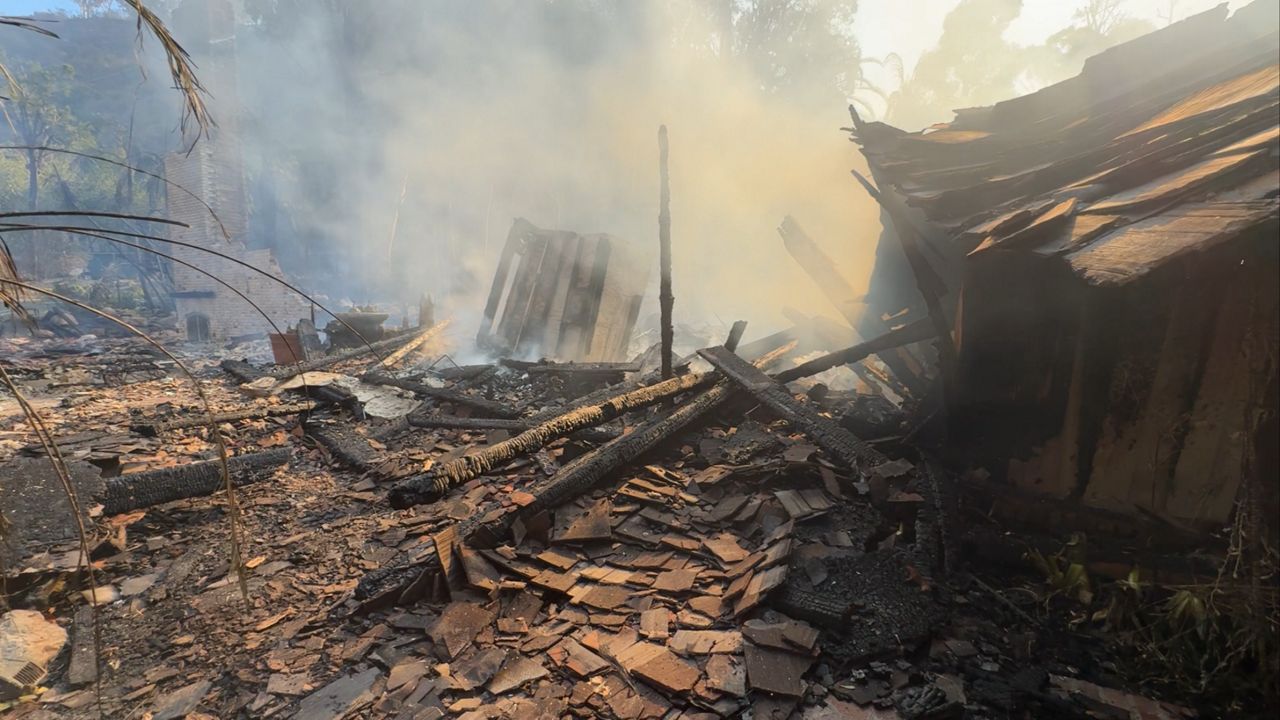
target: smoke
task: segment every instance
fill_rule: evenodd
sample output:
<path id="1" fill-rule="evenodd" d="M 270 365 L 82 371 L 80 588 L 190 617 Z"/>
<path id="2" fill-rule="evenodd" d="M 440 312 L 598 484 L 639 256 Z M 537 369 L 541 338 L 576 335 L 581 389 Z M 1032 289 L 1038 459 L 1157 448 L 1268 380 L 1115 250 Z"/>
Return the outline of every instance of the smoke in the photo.
<path id="1" fill-rule="evenodd" d="M 879 229 L 878 211 L 848 174 L 860 162 L 844 134 L 846 86 L 859 69 L 842 2 L 814 0 L 785 4 L 795 16 L 777 18 L 752 16 L 751 2 L 735 6 L 733 51 L 723 46 L 727 17 L 709 2 L 378 3 L 378 12 L 360 3 L 309 3 L 292 14 L 265 13 L 239 34 L 243 145 L 255 188 L 255 215 L 276 218 L 265 232 L 296 237 L 296 249 L 281 248 L 282 260 L 320 292 L 361 302 L 415 302 L 420 292 L 435 296 L 438 316 L 474 317 L 481 306 L 508 229 L 517 216 L 543 227 L 609 233 L 647 252 L 650 284 L 657 284 L 657 127 L 664 122 L 670 131 L 675 309 L 677 321 L 695 324 L 751 320 L 753 337 L 787 326 L 783 307 L 830 314 L 833 308 L 786 252 L 775 229 L 786 214 L 795 215 L 856 288 L 865 286 Z M 641 310 L 641 328 L 657 309 L 652 287 Z"/>

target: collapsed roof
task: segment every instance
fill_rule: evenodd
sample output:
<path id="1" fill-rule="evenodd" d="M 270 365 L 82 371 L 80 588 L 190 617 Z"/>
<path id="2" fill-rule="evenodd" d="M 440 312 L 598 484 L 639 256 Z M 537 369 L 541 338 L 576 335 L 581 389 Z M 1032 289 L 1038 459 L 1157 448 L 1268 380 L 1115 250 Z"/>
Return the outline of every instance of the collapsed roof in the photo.
<path id="1" fill-rule="evenodd" d="M 1082 279 L 1096 285 L 1121 285 L 1185 254 L 1204 251 L 1277 217 L 1277 142 L 1280 132 L 1277 4 L 1260 0 L 1228 16 L 1226 3 L 1090 58 L 1077 77 L 989 107 L 958 110 L 954 121 L 914 133 L 856 118 L 853 139 L 861 145 L 879 187 L 893 196 L 886 201 L 914 209 L 922 236 L 935 242 L 937 254 L 955 259 L 961 254 L 980 255 L 996 248 L 1063 260 Z"/>

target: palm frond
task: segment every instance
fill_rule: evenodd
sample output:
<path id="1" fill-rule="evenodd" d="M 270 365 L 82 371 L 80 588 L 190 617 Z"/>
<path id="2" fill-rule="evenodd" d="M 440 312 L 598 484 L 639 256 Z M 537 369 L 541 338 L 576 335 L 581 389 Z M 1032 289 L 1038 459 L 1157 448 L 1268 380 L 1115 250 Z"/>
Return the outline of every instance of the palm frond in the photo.
<path id="1" fill-rule="evenodd" d="M 6 25 L 32 31 L 44 35 L 55 38 L 59 37 L 57 34 L 41 26 L 37 23 L 53 22 L 53 20 L 45 20 L 19 16 L 0 16 L 0 25 Z"/>
<path id="2" fill-rule="evenodd" d="M 0 238 L 0 303 L 11 311 L 18 320 L 31 327 L 35 322 L 23 304 L 23 293 L 21 287 L 13 283 L 21 282 L 21 277 L 13 260 L 12 255 L 6 243 Z"/>
<path id="3" fill-rule="evenodd" d="M 184 108 L 180 125 L 184 134 L 192 121 L 198 126 L 197 138 L 201 135 L 207 136 L 214 123 L 204 103 L 204 97 L 208 93 L 195 73 L 193 62 L 189 54 L 174 38 L 161 19 L 140 0 L 124 0 L 137 14 L 138 40 L 142 42 L 144 26 L 153 35 L 163 48 L 174 85 L 184 96 Z"/>

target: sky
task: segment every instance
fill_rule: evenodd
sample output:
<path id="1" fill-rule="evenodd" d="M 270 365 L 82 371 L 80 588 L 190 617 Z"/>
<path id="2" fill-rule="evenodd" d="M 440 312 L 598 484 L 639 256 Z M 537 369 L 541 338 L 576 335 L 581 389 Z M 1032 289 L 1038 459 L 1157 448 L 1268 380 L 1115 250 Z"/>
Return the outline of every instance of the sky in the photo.
<path id="1" fill-rule="evenodd" d="M 957 4 L 959 0 L 859 0 L 855 28 L 863 54 L 876 59 L 894 51 L 901 57 L 906 75 L 910 75 L 920 55 L 936 43 L 942 31 L 944 16 Z M 1008 40 L 1021 45 L 1032 45 L 1041 43 L 1056 31 L 1070 25 L 1077 10 L 1086 4 L 1086 0 L 1023 0 L 1022 13 L 1010 28 Z M 1131 16 L 1150 20 L 1162 26 L 1172 4 L 1172 18 L 1178 20 L 1221 4 L 1222 0 L 1126 0 L 1122 4 L 1123 11 Z M 1246 4 L 1248 0 L 1232 0 L 1229 4 L 1233 9 Z"/>
<path id="2" fill-rule="evenodd" d="M 75 7 L 74 3 L 69 0 L 0 0 L 0 14 L 15 15 L 22 15 L 40 11 L 58 10 L 73 11 Z"/>
<path id="3" fill-rule="evenodd" d="M 958 0 L 859 0 L 857 20 L 859 40 L 865 55 L 878 58 L 895 51 L 902 59 L 908 76 L 920 55 L 935 44 L 941 32 L 943 19 L 948 11 L 957 4 Z M 1070 24 L 1075 13 L 1087 0 L 1024 0 L 1022 14 L 1010 29 L 1010 40 L 1025 45 L 1038 44 L 1054 32 Z M 1171 11 L 1174 20 L 1214 7 L 1223 0 L 1124 0 L 1123 7 L 1127 14 L 1162 24 Z M 0 0 L 0 14 L 21 14 L 54 9 L 73 11 L 76 6 L 69 0 Z M 1247 0 L 1231 0 L 1230 5 L 1233 9 L 1245 4 Z"/>

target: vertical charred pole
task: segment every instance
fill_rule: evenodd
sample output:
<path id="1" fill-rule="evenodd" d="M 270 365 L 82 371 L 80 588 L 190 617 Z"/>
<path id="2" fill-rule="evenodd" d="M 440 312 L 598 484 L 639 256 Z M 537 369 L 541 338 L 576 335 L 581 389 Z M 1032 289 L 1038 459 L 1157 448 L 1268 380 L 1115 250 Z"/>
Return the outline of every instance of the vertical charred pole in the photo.
<path id="1" fill-rule="evenodd" d="M 674 299 L 672 294 L 671 269 L 670 212 L 670 196 L 668 162 L 668 142 L 666 125 L 661 125 L 658 133 L 659 149 L 660 197 L 659 226 L 660 260 L 660 284 L 661 372 L 664 379 L 672 378 L 673 371 L 672 345 L 673 341 L 672 312 Z"/>

